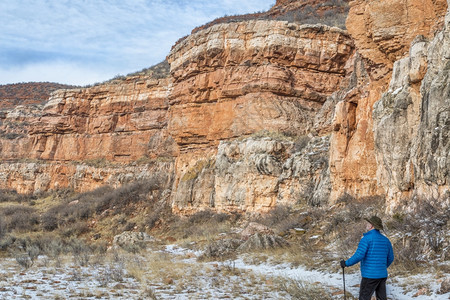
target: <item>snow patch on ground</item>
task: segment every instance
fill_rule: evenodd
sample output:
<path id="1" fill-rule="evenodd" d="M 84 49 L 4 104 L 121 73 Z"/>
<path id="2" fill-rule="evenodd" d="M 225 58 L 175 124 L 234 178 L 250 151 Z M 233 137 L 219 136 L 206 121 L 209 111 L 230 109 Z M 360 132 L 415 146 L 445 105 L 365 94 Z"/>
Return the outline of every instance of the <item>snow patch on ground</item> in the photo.
<path id="1" fill-rule="evenodd" d="M 46 257 L 40 257 L 36 264 L 28 270 L 23 270 L 13 258 L 0 258 L 0 299 L 52 299 L 56 298 L 97 299 L 142 299 L 142 292 L 147 288 L 151 288 L 159 299 L 221 299 L 225 298 L 240 299 L 290 299 L 286 292 L 280 291 L 274 283 L 278 280 L 294 280 L 319 285 L 333 291 L 343 291 L 343 273 L 328 273 L 316 270 L 309 270 L 301 266 L 296 267 L 287 263 L 276 264 L 270 262 L 254 263 L 246 254 L 237 259 L 220 262 L 198 262 L 196 258 L 202 253 L 173 245 L 166 245 L 163 249 L 135 255 L 136 260 L 148 264 L 149 256 L 156 253 L 167 255 L 169 267 L 181 264 L 183 275 L 179 278 L 162 278 L 150 282 L 146 280 L 141 282 L 128 274 L 123 265 L 115 265 L 109 262 L 82 267 L 68 261 L 60 267 L 50 267 L 45 264 Z M 442 295 L 437 294 L 439 285 L 434 274 L 426 274 L 401 278 L 389 278 L 387 283 L 388 299 L 397 300 L 442 300 L 450 298 L 450 293 Z M 359 290 L 360 274 L 354 270 L 346 269 L 345 280 L 347 291 L 357 298 Z M 416 295 L 421 282 L 429 287 L 428 295 Z M 342 294 L 338 294 L 332 299 L 343 299 Z M 119 278 L 114 278 L 114 272 L 119 272 Z"/>

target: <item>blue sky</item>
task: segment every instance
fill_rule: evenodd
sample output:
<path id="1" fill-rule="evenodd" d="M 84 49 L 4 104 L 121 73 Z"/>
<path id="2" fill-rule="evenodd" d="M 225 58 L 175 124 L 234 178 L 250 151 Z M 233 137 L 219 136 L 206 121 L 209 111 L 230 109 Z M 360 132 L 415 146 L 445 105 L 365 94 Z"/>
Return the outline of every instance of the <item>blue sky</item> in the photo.
<path id="1" fill-rule="evenodd" d="M 124 75 L 156 64 L 165 59 L 172 45 L 180 38 L 190 33 L 192 29 L 221 16 L 266 11 L 274 4 L 276 0 L 33 0 L 0 0 L 0 84 L 34 81 L 49 81 L 69 84 L 84 85 L 107 80 L 119 74 Z"/>

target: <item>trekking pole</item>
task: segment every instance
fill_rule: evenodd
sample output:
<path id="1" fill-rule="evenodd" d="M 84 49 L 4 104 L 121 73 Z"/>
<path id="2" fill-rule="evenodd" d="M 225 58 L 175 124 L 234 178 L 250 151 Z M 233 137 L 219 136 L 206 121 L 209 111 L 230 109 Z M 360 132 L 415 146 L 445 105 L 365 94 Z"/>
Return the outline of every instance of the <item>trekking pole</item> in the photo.
<path id="1" fill-rule="evenodd" d="M 346 295 L 345 280 L 345 268 L 342 268 L 343 272 L 343 280 L 344 294 L 344 300 L 346 300 Z"/>

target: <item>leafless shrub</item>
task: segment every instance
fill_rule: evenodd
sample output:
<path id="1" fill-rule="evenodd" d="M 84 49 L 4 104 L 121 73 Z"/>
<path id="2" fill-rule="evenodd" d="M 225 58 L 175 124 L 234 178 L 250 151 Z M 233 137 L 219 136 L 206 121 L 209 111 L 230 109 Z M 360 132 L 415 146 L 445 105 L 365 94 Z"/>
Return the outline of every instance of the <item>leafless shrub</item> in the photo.
<path id="1" fill-rule="evenodd" d="M 146 286 L 140 294 L 140 300 L 141 298 L 143 299 L 158 300 L 158 299 L 155 292 L 152 288 Z"/>
<path id="2" fill-rule="evenodd" d="M 36 213 L 35 214 L 35 209 L 21 205 L 14 205 L 10 206 L 0 208 L 0 217 L 3 221 L 3 226 L 8 233 L 14 230 L 25 231 L 32 231 L 33 227 L 38 224 L 38 217 Z"/>
<path id="3" fill-rule="evenodd" d="M 28 247 L 27 247 L 26 251 L 28 256 L 29 256 L 30 260 L 34 262 L 38 257 L 41 253 L 40 249 L 36 245 L 32 245 Z"/>
<path id="4" fill-rule="evenodd" d="M 267 214 L 261 216 L 255 221 L 267 226 L 274 230 L 277 233 L 283 235 L 289 230 L 297 227 L 302 228 L 306 228 L 312 219 L 304 212 L 297 211 L 293 211 L 291 207 L 281 205 L 276 207 Z"/>
<path id="5" fill-rule="evenodd" d="M 31 194 L 22 194 L 16 193 L 18 192 L 14 190 L 10 190 L 0 189 L 0 202 L 19 202 L 17 203 L 29 202 L 33 200 L 35 200 L 35 196 Z"/>
<path id="6" fill-rule="evenodd" d="M 90 231 L 89 227 L 85 221 L 78 221 L 78 222 L 71 224 L 69 224 L 61 228 L 61 232 L 62 236 L 69 238 L 72 237 L 77 237 Z"/>
<path id="7" fill-rule="evenodd" d="M 361 221 L 357 222 L 353 222 L 350 224 L 346 224 L 342 223 L 337 226 L 333 229 L 335 233 L 335 240 L 337 248 L 338 253 L 341 258 L 349 258 L 353 253 L 355 251 L 358 244 L 365 231 L 365 224 Z"/>
<path id="8" fill-rule="evenodd" d="M 216 213 L 209 210 L 205 210 L 196 213 L 188 217 L 178 218 L 173 218 L 172 223 L 170 225 L 172 234 L 176 236 L 181 236 L 181 238 L 197 238 L 201 237 L 206 238 L 216 235 L 222 232 L 226 232 L 231 224 L 235 222 L 239 219 L 239 215 L 231 215 L 220 213 Z"/>
<path id="9" fill-rule="evenodd" d="M 214 214 L 212 211 L 208 210 L 202 210 L 204 211 L 200 211 L 192 215 L 188 218 L 188 222 L 192 224 L 199 224 L 204 223 L 212 219 L 212 218 Z"/>
<path id="10" fill-rule="evenodd" d="M 332 299 L 331 294 L 325 290 L 322 286 L 311 283 L 303 282 L 305 281 L 294 280 L 284 280 L 279 282 L 279 287 L 293 298 L 291 299 L 306 300 L 325 300 Z"/>
<path id="11" fill-rule="evenodd" d="M 58 220 L 56 216 L 49 211 L 48 211 L 41 216 L 41 225 L 45 231 L 52 231 L 58 228 Z"/>
<path id="12" fill-rule="evenodd" d="M 6 227 L 5 223 L 3 219 L 0 219 L 0 240 L 2 239 L 6 232 Z"/>
<path id="13" fill-rule="evenodd" d="M 121 263 L 112 263 L 108 265 L 105 268 L 99 272 L 96 278 L 98 282 L 100 287 L 105 287 L 110 283 L 113 281 L 120 282 L 124 281 L 123 280 L 124 272 L 124 265 Z"/>
<path id="14" fill-rule="evenodd" d="M 61 255 L 64 251 L 64 246 L 60 240 L 58 239 L 52 239 L 47 242 L 44 245 L 43 249 L 43 253 L 46 254 L 48 258 L 53 259 L 56 263 L 57 267 L 61 265 Z"/>
<path id="15" fill-rule="evenodd" d="M 16 258 L 17 263 L 21 266 L 26 269 L 29 269 L 33 264 L 34 263 L 27 254 L 18 254 L 20 255 L 16 255 L 15 260 Z"/>
<path id="16" fill-rule="evenodd" d="M 131 206 L 137 203 L 148 203 L 148 197 L 151 193 L 155 201 L 159 199 L 159 194 L 166 180 L 165 176 L 156 175 L 148 180 L 130 183 L 116 189 L 107 186 L 101 187 L 95 190 L 65 198 L 64 202 L 51 208 L 41 216 L 40 220 L 42 228 L 47 231 L 53 231 L 59 229 L 64 237 L 79 236 L 91 231 L 85 221 L 97 214 L 101 214 L 106 211 L 113 214 L 122 213 L 129 216 L 134 210 Z M 131 222 L 126 225 L 130 229 L 136 225 Z"/>
<path id="17" fill-rule="evenodd" d="M 0 239 L 0 250 L 7 250 L 15 241 L 15 237 L 10 235 L 4 235 L 3 238 Z"/>
<path id="18" fill-rule="evenodd" d="M 278 206 L 277 206 L 268 213 L 264 215 L 261 216 L 257 221 L 262 224 L 263 224 L 269 227 L 273 227 L 273 226 L 278 224 L 287 218 L 289 218 L 291 212 L 289 207 L 282 205 Z"/>
<path id="19" fill-rule="evenodd" d="M 386 226 L 391 231 L 400 233 L 394 240 L 393 244 L 396 255 L 396 260 L 395 264 L 409 271 L 416 269 L 425 261 L 427 261 L 441 254 L 445 256 L 444 250 L 444 246 L 448 229 L 448 224 L 450 211 L 439 209 L 432 205 L 432 201 L 425 201 L 423 199 L 414 212 L 410 213 L 402 212 L 398 212 L 392 216 L 392 218 L 386 222 Z"/>
<path id="20" fill-rule="evenodd" d="M 34 264 L 40 253 L 40 249 L 38 247 L 34 246 L 29 246 L 28 248 L 27 246 L 25 253 L 22 253 L 16 254 L 15 258 L 18 264 L 26 269 L 27 269 L 34 265 Z"/>
<path id="21" fill-rule="evenodd" d="M 92 254 L 92 249 L 84 242 L 78 239 L 74 239 L 70 241 L 70 246 L 75 264 L 81 266 L 88 266 L 91 254 Z"/>

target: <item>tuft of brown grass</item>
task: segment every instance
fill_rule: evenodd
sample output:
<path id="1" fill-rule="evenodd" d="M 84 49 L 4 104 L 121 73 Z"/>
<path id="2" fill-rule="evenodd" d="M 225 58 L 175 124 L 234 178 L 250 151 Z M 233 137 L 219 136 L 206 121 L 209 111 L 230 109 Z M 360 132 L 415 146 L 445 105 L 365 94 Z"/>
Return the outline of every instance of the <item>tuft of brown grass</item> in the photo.
<path id="1" fill-rule="evenodd" d="M 296 280 L 290 279 L 292 280 L 287 280 L 283 279 L 278 281 L 278 285 L 280 289 L 286 292 L 292 299 L 303 300 L 329 300 L 333 299 L 330 293 L 326 288 L 321 285 L 316 284 L 303 281 Z"/>

